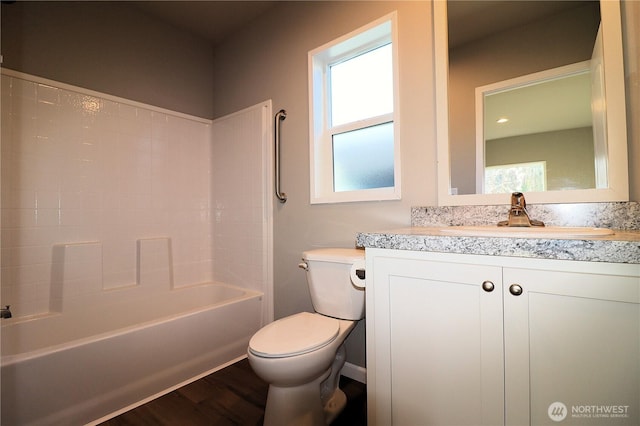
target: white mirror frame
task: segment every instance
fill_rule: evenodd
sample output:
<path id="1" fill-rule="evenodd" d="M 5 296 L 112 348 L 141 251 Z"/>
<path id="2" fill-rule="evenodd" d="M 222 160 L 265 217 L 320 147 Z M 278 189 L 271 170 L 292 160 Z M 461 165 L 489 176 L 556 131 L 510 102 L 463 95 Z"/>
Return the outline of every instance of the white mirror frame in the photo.
<path id="1" fill-rule="evenodd" d="M 505 80 L 478 87 L 475 90 L 475 109 L 476 131 L 476 194 L 484 194 L 485 184 L 485 96 L 496 93 L 551 81 L 563 77 L 570 77 L 589 72 L 591 61 L 589 60 L 567 65 Z M 605 182 L 609 178 L 605 176 Z"/>
<path id="2" fill-rule="evenodd" d="M 619 0 L 600 1 L 603 37 L 605 72 L 606 113 L 609 168 L 609 187 L 601 189 L 589 189 L 535 192 L 525 193 L 528 203 L 542 204 L 549 203 L 608 202 L 629 201 L 626 117 L 621 20 Z M 436 101 L 437 154 L 438 170 L 438 206 L 465 205 L 488 205 L 509 204 L 510 194 L 476 194 L 452 195 L 450 189 L 451 166 L 450 162 L 448 98 L 448 43 L 447 0 L 433 0 Z"/>

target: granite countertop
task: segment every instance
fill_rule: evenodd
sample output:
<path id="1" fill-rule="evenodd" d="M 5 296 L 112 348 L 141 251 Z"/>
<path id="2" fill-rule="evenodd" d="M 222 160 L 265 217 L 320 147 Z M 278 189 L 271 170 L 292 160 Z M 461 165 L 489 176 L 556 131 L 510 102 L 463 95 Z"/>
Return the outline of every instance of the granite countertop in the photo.
<path id="1" fill-rule="evenodd" d="M 411 213 L 411 227 L 379 232 L 362 232 L 356 235 L 357 247 L 486 255 L 585 261 L 640 264 L 640 202 L 621 202 L 617 203 L 599 203 L 540 205 L 527 206 L 532 218 L 542 220 L 549 226 L 572 227 L 598 227 L 615 230 L 614 235 L 581 237 L 563 235 L 554 238 L 546 237 L 542 238 L 507 236 L 484 236 L 444 233 L 441 228 L 458 225 L 495 225 L 499 220 L 506 219 L 508 206 L 481 206 L 413 207 Z"/>
<path id="2" fill-rule="evenodd" d="M 356 242 L 357 247 L 437 252 L 551 259 L 640 264 L 640 231 L 634 230 L 615 231 L 614 235 L 587 237 L 564 236 L 555 238 L 542 238 L 502 236 L 492 236 L 454 235 L 443 232 L 441 227 L 423 227 L 416 226 L 406 228 L 377 232 L 357 233 Z"/>

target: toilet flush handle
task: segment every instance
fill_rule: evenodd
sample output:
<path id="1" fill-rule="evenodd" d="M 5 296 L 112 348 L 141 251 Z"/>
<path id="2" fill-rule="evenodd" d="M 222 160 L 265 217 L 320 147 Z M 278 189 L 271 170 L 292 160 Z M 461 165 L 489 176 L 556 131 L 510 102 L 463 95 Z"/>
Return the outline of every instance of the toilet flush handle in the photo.
<path id="1" fill-rule="evenodd" d="M 351 267 L 350 272 L 351 280 L 354 285 L 359 288 L 365 288 L 365 260 L 359 260 L 355 262 Z"/>
<path id="2" fill-rule="evenodd" d="M 308 269 L 308 264 L 306 262 L 302 262 L 298 264 L 298 267 L 305 270 L 306 272 Z"/>

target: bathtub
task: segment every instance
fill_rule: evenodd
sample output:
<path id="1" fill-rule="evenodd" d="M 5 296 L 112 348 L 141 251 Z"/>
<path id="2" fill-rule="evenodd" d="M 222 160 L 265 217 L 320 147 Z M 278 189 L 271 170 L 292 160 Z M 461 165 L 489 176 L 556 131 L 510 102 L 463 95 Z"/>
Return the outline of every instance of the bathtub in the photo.
<path id="1" fill-rule="evenodd" d="M 70 307 L 62 313 L 53 313 L 31 318 L 2 320 L 1 343 L 1 425 L 76 425 L 99 422 L 223 367 L 245 356 L 249 338 L 262 326 L 263 310 L 262 293 L 219 283 L 207 283 L 172 290 L 150 297 L 141 292 L 137 298 L 132 292 L 112 292 L 105 295 L 98 307 L 91 303 Z"/>

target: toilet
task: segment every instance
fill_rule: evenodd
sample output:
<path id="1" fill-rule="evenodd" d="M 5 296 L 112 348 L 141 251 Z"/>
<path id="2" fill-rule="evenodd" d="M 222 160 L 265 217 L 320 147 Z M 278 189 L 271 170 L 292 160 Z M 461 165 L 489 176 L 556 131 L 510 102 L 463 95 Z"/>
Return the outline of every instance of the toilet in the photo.
<path id="1" fill-rule="evenodd" d="M 277 320 L 260 329 L 250 340 L 248 350 L 248 360 L 255 373 L 269 384 L 264 423 L 265 426 L 311 425 L 317 426 L 330 424 L 346 405 L 346 395 L 338 387 L 341 370 L 345 362 L 344 341 L 359 320 L 364 318 L 364 278 L 360 278 L 356 271 L 364 268 L 364 250 L 331 248 L 305 251 L 300 267 L 306 270 L 306 276 L 315 313 L 303 312 Z"/>

